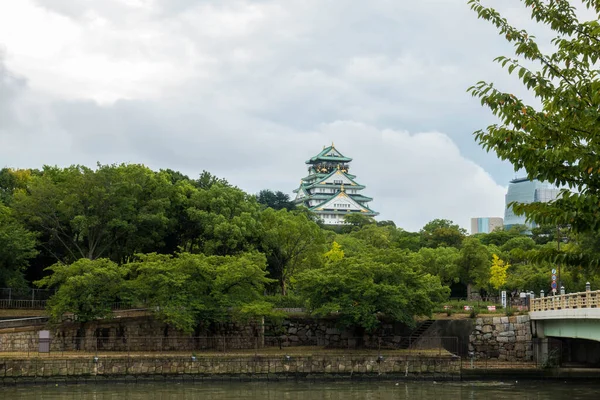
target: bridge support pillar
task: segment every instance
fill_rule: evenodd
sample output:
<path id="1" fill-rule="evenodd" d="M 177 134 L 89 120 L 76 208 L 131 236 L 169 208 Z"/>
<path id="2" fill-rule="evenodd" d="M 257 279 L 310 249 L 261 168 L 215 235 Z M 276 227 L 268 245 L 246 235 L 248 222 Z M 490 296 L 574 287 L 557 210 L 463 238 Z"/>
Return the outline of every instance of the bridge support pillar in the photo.
<path id="1" fill-rule="evenodd" d="M 540 338 L 533 342 L 535 360 L 539 365 L 547 363 L 549 353 L 548 338 Z"/>

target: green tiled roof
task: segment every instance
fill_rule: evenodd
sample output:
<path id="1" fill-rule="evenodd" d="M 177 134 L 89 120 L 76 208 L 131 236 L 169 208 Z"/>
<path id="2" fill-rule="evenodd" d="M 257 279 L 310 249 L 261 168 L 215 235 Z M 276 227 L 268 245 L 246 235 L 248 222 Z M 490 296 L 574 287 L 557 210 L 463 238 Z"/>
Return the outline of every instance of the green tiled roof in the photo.
<path id="1" fill-rule="evenodd" d="M 333 145 L 323 149 L 320 153 L 310 159 L 306 161 L 306 165 L 320 161 L 346 162 L 352 161 L 352 158 L 347 157 L 343 156 Z M 326 156 L 331 150 L 335 150 L 341 156 L 337 157 L 331 156 Z"/>

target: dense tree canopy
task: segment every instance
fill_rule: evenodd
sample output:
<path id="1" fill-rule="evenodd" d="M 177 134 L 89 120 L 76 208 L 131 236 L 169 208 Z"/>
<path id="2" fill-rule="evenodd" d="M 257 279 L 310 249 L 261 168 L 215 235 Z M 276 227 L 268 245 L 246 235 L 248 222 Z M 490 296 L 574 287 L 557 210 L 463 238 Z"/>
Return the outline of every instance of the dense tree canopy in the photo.
<path id="1" fill-rule="evenodd" d="M 380 325 L 379 314 L 385 315 L 412 325 L 414 315 L 429 315 L 436 304 L 445 299 L 450 291 L 441 285 L 439 278 L 430 275 L 417 272 L 409 265 L 399 262 L 382 263 L 365 256 L 343 258 L 334 262 L 327 263 L 324 267 L 303 272 L 299 278 L 299 291 L 305 295 L 314 314 L 323 316 L 332 313 L 338 314 L 342 324 L 349 327 L 354 326 L 369 331 L 375 330 Z"/>
<path id="2" fill-rule="evenodd" d="M 453 296 L 496 296 L 500 287 L 511 292 L 549 290 L 548 271 L 556 266 L 546 255 L 561 254 L 575 261 L 561 268 L 561 282 L 571 291 L 582 290 L 587 280 L 600 286 L 600 281 L 581 259 L 598 257 L 599 235 L 575 232 L 567 226 L 557 230 L 546 224 L 530 233 L 522 227 L 469 236 L 453 221 L 438 219 L 429 222 L 418 232 L 409 232 L 389 221 L 378 222 L 359 214 L 348 214 L 346 226 L 334 230 L 324 226 L 306 207 L 276 209 L 205 171 L 195 180 L 173 170 L 153 171 L 141 165 L 100 165 L 95 169 L 77 166 L 65 168 L 45 167 L 40 171 L 0 170 L 0 284 L 15 287 L 39 280 L 38 285 L 58 290 L 48 305 L 51 317 L 57 321 L 69 314 L 81 322 L 109 316 L 115 301 L 149 308 L 160 319 L 188 333 L 228 318 L 246 318 L 275 315 L 274 307 L 306 307 L 318 316 L 334 311 L 342 324 L 355 326 L 359 331 L 375 329 L 383 317 L 410 323 L 416 315 L 426 315 L 452 291 Z"/>
<path id="3" fill-rule="evenodd" d="M 34 233 L 29 231 L 14 217 L 11 209 L 0 203 L 0 283 L 1 287 L 19 287 L 27 285 L 23 278 L 23 273 L 25 269 L 29 264 L 30 260 L 36 256 L 36 239 Z"/>

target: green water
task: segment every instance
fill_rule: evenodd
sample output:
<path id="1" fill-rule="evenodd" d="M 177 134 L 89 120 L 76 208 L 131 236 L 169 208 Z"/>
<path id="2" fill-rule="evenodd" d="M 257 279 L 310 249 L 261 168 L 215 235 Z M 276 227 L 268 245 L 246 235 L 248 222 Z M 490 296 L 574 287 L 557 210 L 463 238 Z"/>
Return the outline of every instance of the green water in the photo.
<path id="1" fill-rule="evenodd" d="M 137 399 L 172 400 L 206 399 L 215 400 L 233 399 L 290 400 L 305 400 L 320 399 L 337 400 L 370 399 L 374 400 L 401 399 L 470 400 L 474 399 L 497 400 L 563 400 L 596 399 L 600 398 L 600 385 L 551 382 L 516 382 L 471 382 L 467 383 L 435 382 L 373 382 L 306 383 L 299 382 L 247 383 L 236 382 L 226 383 L 176 383 L 172 382 L 125 384 L 91 384 L 0 387 L 0 399 L 23 399 L 64 400 L 68 399 L 97 400 Z"/>

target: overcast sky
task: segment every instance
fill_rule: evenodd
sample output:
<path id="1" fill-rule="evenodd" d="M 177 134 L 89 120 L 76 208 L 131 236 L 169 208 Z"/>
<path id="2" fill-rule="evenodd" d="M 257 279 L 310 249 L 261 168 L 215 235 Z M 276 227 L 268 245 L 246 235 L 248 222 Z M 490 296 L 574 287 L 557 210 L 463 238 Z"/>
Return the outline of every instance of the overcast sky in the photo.
<path id="1" fill-rule="evenodd" d="M 433 218 L 448 218 L 469 229 L 470 216 L 503 216 L 505 187 L 515 174 L 511 166 L 484 152 L 473 139 L 472 132 L 495 121 L 488 111 L 466 93 L 467 87 L 485 78 L 504 88 L 519 88 L 518 83 L 491 61 L 498 55 L 511 55 L 511 49 L 489 24 L 478 19 L 463 0 L 63 0 L 0 0 L 0 167 L 38 168 L 45 164 L 65 166 L 73 164 L 142 163 L 154 169 L 173 168 L 194 177 L 205 169 L 254 194 L 265 187 L 290 193 L 306 173 L 305 161 L 333 141 L 344 155 L 355 158 L 350 169 L 374 200 L 371 207 L 407 230 L 417 230 Z M 517 0 L 502 0 L 502 9 L 512 21 L 526 28 L 530 22 Z"/>

